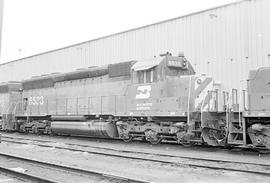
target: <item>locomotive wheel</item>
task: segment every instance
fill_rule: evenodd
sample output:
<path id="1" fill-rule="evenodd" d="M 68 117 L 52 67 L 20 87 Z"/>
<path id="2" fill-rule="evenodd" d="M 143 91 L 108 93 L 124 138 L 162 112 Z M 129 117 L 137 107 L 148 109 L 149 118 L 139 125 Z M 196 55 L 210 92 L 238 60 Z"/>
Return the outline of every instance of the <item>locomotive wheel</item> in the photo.
<path id="1" fill-rule="evenodd" d="M 146 131 L 145 132 L 145 136 L 146 140 L 152 144 L 157 145 L 155 144 L 159 144 L 163 139 L 163 138 L 159 136 L 157 132 L 153 130 L 148 130 Z"/>
<path id="2" fill-rule="evenodd" d="M 193 144 L 188 142 L 184 142 L 180 144 L 183 145 L 185 147 L 189 147 L 193 146 Z"/>
<path id="3" fill-rule="evenodd" d="M 132 141 L 134 139 L 132 138 L 134 137 L 130 136 L 127 138 L 123 138 L 122 140 L 127 143 Z"/>
<path id="4" fill-rule="evenodd" d="M 150 143 L 154 145 L 156 145 L 160 143 L 162 143 L 160 142 L 164 139 L 160 137 L 158 137 L 158 138 L 154 140 L 154 139 L 149 140 Z"/>
<path id="5" fill-rule="evenodd" d="M 32 126 L 32 130 L 31 133 L 37 134 L 38 132 L 37 128 L 34 126 Z"/>
<path id="6" fill-rule="evenodd" d="M 52 135 L 52 131 L 51 131 L 50 127 L 46 127 L 44 132 L 49 135 Z"/>
<path id="7" fill-rule="evenodd" d="M 144 136 L 137 138 L 141 141 L 146 142 L 146 140 L 145 136 Z"/>

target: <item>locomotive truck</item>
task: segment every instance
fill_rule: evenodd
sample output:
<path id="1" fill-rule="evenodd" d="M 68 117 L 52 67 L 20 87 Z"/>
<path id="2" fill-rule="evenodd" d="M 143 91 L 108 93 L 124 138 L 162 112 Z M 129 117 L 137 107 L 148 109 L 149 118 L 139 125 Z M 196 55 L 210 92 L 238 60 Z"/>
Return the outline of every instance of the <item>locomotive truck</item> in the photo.
<path id="1" fill-rule="evenodd" d="M 136 139 L 146 140 L 154 144 L 168 140 L 177 142 L 181 144 L 205 144 L 215 146 L 246 146 L 256 148 L 270 148 L 270 98 L 269 92 L 270 87 L 268 79 L 270 75 L 270 68 L 262 68 L 255 71 L 251 71 L 248 81 L 247 93 L 248 97 L 242 100 L 248 100 L 248 108 L 240 112 L 238 101 L 238 91 L 234 89 L 229 93 L 222 90 L 222 86 L 211 77 L 204 75 L 196 75 L 191 63 L 180 53 L 177 57 L 168 53 L 146 60 L 124 62 L 97 67 L 91 67 L 67 73 L 57 73 L 36 77 L 18 82 L 9 82 L 0 85 L 0 112 L 2 124 L 2 130 L 36 133 L 63 135 L 73 135 L 108 138 L 119 138 L 127 142 Z"/>

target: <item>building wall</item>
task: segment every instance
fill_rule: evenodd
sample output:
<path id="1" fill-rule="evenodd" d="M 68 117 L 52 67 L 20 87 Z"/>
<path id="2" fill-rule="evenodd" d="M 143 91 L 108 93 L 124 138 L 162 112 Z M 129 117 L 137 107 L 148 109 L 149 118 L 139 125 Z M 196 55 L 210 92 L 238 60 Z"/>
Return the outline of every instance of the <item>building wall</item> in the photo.
<path id="1" fill-rule="evenodd" d="M 2 25 L 3 19 L 3 10 L 4 2 L 3 1 L 5 0 L 0 0 L 0 58 L 1 56 L 1 50 L 2 36 L 2 27 L 3 23 Z"/>
<path id="2" fill-rule="evenodd" d="M 130 60 L 138 60 L 152 57 L 168 51 L 176 54 L 180 51 L 184 52 L 186 56 L 194 66 L 198 74 L 204 73 L 212 76 L 217 80 L 221 82 L 226 89 L 236 88 L 240 87 L 239 81 L 243 84 L 243 80 L 247 79 L 248 69 L 270 65 L 270 0 L 246 0 L 244 1 L 181 17 L 136 29 L 79 44 L 11 62 L 0 65 L 0 81 L 17 80 L 25 79 L 33 76 L 55 72 L 65 72 L 95 65 L 101 65 Z"/>

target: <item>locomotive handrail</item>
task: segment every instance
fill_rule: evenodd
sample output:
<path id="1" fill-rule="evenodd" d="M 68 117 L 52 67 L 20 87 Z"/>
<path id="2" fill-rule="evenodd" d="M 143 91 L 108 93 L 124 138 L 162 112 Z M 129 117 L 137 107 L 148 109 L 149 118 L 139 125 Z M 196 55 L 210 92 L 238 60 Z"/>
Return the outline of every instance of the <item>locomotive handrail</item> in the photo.
<path id="1" fill-rule="evenodd" d="M 90 113 L 90 108 L 91 100 L 90 102 L 91 97 L 88 97 L 87 100 L 87 110 L 88 116 Z"/>
<path id="2" fill-rule="evenodd" d="M 226 114 L 225 112 L 226 116 L 226 119 L 227 129 L 229 129 L 229 121 L 230 121 L 229 117 L 231 106 L 230 108 L 230 103 L 232 96 L 232 90 L 230 91 L 228 96 L 229 96 L 226 102 Z"/>
<path id="3" fill-rule="evenodd" d="M 103 96 L 100 96 L 100 112 L 101 116 L 103 113 L 102 109 L 103 105 L 102 106 L 103 100 Z"/>
<path id="4" fill-rule="evenodd" d="M 203 110 L 206 97 L 204 97 L 201 107 L 200 111 L 201 113 L 201 126 L 203 123 Z M 214 88 L 214 85 L 213 85 L 211 90 L 215 89 Z M 207 91 L 202 91 L 205 92 L 209 92 L 209 90 Z"/>
<path id="5" fill-rule="evenodd" d="M 237 99 L 233 100 L 233 104 L 231 105 L 235 105 L 237 106 L 238 118 L 239 127 L 242 127 L 242 122 L 240 109 L 240 105 L 241 97 L 238 95 L 240 95 L 237 89 L 232 89 L 232 94 L 234 97 L 234 93 L 236 98 Z M 241 91 L 240 88 L 241 88 L 239 84 L 239 91 Z M 239 102 L 238 100 L 239 98 Z"/>
<path id="6" fill-rule="evenodd" d="M 246 111 L 248 110 L 246 106 L 246 90 L 242 90 L 243 94 L 243 110 Z"/>
<path id="7" fill-rule="evenodd" d="M 16 113 L 17 107 L 19 103 L 19 101 L 17 101 L 14 108 L 12 112 L 12 114 L 16 115 Z"/>
<path id="8" fill-rule="evenodd" d="M 242 98 L 241 96 L 239 100 L 238 111 L 239 125 L 242 129 L 243 124 L 242 126 L 242 121 L 240 109 L 240 102 Z M 240 93 L 241 90 L 239 90 L 239 93 Z M 239 94 L 239 95 L 240 95 L 241 94 Z M 243 102 L 242 101 L 242 103 L 243 103 Z M 244 106 L 243 107 L 244 109 Z"/>
<path id="9" fill-rule="evenodd" d="M 190 76 L 189 81 L 189 85 L 188 98 L 188 102 L 187 106 L 188 104 L 187 109 L 187 124 L 190 125 L 190 104 L 191 90 L 191 77 L 193 76 Z"/>
<path id="10" fill-rule="evenodd" d="M 12 102 L 8 105 L 10 106 L 6 109 L 5 114 L 9 114 L 11 110 L 11 115 L 13 111 L 13 109 L 11 109 L 14 103 L 15 102 Z"/>
<path id="11" fill-rule="evenodd" d="M 226 107 L 227 105 L 226 110 L 226 121 L 228 129 L 229 127 L 229 123 L 230 121 L 229 116 L 230 111 L 231 113 L 232 105 L 233 105 L 235 101 L 233 100 L 233 96 L 235 92 L 235 90 L 237 91 L 237 89 L 236 89 L 232 89 L 229 93 L 229 98 L 227 100 Z M 238 104 L 238 120 L 239 120 L 238 122 L 240 127 L 242 127 L 242 121 L 241 116 L 240 105 L 237 103 L 239 102 L 235 103 Z M 238 91 L 237 93 L 236 91 L 237 97 L 239 97 L 238 95 Z M 230 106 L 230 102 L 232 102 L 231 104 Z"/>
<path id="12" fill-rule="evenodd" d="M 7 114 L 9 110 L 11 104 L 9 104 L 8 108 L 5 108 L 5 111 L 4 109 L 3 114 Z"/>
<path id="13" fill-rule="evenodd" d="M 238 113 L 239 117 L 239 126 L 241 127 L 243 126 L 242 122 L 243 124 L 241 116 L 241 111 L 240 113 L 241 108 L 240 104 L 242 104 L 242 109 L 244 110 L 246 109 L 245 102 L 245 94 L 244 90 L 245 91 L 244 89 L 242 95 L 243 94 L 242 98 L 240 95 L 239 97 L 240 99 L 239 100 L 238 111 L 239 115 Z M 239 89 L 239 94 L 241 90 L 242 91 L 241 83 L 247 80 L 240 80 Z"/>
<path id="14" fill-rule="evenodd" d="M 203 123 L 203 107 L 205 102 L 205 98 L 207 97 L 204 97 L 201 107 L 201 112 L 200 110 L 201 114 L 201 126 Z"/>
<path id="15" fill-rule="evenodd" d="M 76 113 L 78 116 L 78 96 L 76 99 Z"/>

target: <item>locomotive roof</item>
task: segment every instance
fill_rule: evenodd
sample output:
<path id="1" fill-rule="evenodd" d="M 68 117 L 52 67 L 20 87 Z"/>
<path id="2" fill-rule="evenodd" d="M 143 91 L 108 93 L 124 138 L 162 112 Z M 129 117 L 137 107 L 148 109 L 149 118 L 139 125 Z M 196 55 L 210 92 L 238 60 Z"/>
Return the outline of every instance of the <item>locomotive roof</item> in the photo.
<path id="1" fill-rule="evenodd" d="M 114 77 L 125 76 L 130 75 L 130 71 L 132 64 L 133 66 L 134 61 L 127 61 L 129 62 L 124 62 L 102 66 L 96 67 L 91 67 L 84 69 L 80 69 L 76 71 L 66 73 L 58 74 L 59 73 L 49 75 L 34 77 L 30 78 L 32 79 L 25 80 L 22 82 L 23 88 L 24 90 L 37 89 L 53 87 L 56 82 L 60 82 L 69 81 L 88 78 L 97 77 L 109 74 L 109 77 Z"/>
<path id="2" fill-rule="evenodd" d="M 137 71 L 146 70 L 154 67 L 158 65 L 163 61 L 165 57 L 155 57 L 147 60 L 141 61 L 136 62 L 132 67 L 131 69 L 135 71 Z"/>
<path id="3" fill-rule="evenodd" d="M 35 80 L 31 81 L 23 82 L 23 89 L 26 90 L 37 89 L 42 88 L 46 88 L 53 87 L 54 85 L 53 79 L 51 78 L 46 78 L 48 79 L 40 80 Z"/>
<path id="4" fill-rule="evenodd" d="M 89 78 L 101 76 L 108 74 L 108 66 L 102 66 L 100 67 L 94 67 L 83 69 L 82 69 L 75 71 L 62 74 L 59 75 L 54 78 L 55 82 L 71 81 L 74 80 Z"/>
<path id="5" fill-rule="evenodd" d="M 270 70 L 270 67 L 260 67 L 262 68 L 254 69 L 253 69 L 249 71 L 248 80 L 252 80 L 255 79 L 260 72 L 266 70 Z"/>
<path id="6" fill-rule="evenodd" d="M 26 90 L 46 88 L 54 87 L 55 82 L 62 82 L 82 79 L 89 78 L 98 77 L 102 76 L 107 75 L 111 78 L 115 77 L 126 76 L 130 76 L 131 74 L 131 70 L 137 71 L 150 69 L 158 65 L 165 60 L 170 59 L 175 60 L 177 60 L 183 57 L 179 57 L 171 56 L 171 54 L 167 54 L 164 56 L 156 57 L 149 59 L 141 61 L 131 61 L 123 62 L 101 66 L 97 67 L 97 66 L 85 68 L 86 69 L 80 69 L 76 71 L 65 73 L 56 73 L 48 75 L 44 75 L 36 77 L 32 77 L 31 79 L 25 80 L 22 83 L 23 89 Z M 188 65 L 192 68 L 189 62 Z"/>
<path id="7" fill-rule="evenodd" d="M 7 93 L 11 91 L 19 91 L 21 88 L 21 83 L 16 81 L 8 81 L 10 82 L 0 83 L 0 93 Z"/>
<path id="8" fill-rule="evenodd" d="M 25 90 L 37 89 L 54 87 L 54 85 L 56 82 L 60 82 L 73 80 L 87 78 L 92 77 L 96 77 L 98 76 L 107 74 L 108 72 L 107 66 L 105 67 L 93 67 L 82 70 L 75 71 L 67 73 L 59 74 L 58 73 L 49 75 L 36 77 L 32 77 L 31 79 L 25 80 L 22 83 L 24 91 Z"/>
<path id="9" fill-rule="evenodd" d="M 163 62 L 170 61 L 180 61 L 177 63 L 181 64 L 184 61 L 188 62 L 187 63 L 187 67 L 183 67 L 182 65 L 177 65 L 177 67 L 181 67 L 183 70 L 187 70 L 190 74 L 195 74 L 195 73 L 194 69 L 189 61 L 185 58 L 183 54 L 182 54 L 178 56 L 171 56 L 171 54 L 170 53 L 166 53 L 166 55 L 162 55 L 159 57 L 155 57 L 147 60 L 139 61 L 133 65 L 131 69 L 135 71 L 138 71 L 147 70 L 159 65 Z"/>
<path id="10" fill-rule="evenodd" d="M 36 89 L 43 88 L 53 87 L 54 85 L 55 80 L 54 78 L 58 75 L 60 75 L 57 73 L 55 74 L 47 75 L 32 77 L 31 79 L 23 80 L 22 82 L 22 86 L 24 90 Z"/>
<path id="11" fill-rule="evenodd" d="M 114 64 L 110 64 L 108 68 L 109 73 L 109 77 L 115 77 L 126 76 L 130 76 L 131 74 L 131 69 L 135 62 L 136 64 L 136 61 L 135 61 L 126 61 L 128 62 L 123 62 Z"/>

